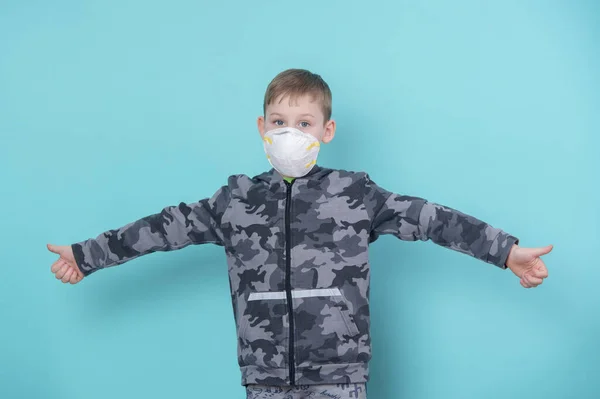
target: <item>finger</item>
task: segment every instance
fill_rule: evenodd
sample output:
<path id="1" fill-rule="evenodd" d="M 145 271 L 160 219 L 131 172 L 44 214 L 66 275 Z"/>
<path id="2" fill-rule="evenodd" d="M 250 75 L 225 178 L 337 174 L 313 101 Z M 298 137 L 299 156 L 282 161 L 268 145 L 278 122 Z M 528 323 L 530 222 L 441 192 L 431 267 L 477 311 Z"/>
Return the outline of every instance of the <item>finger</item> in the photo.
<path id="1" fill-rule="evenodd" d="M 79 277 L 77 272 L 74 272 L 69 281 L 70 284 L 75 284 L 79 281 Z"/>
<path id="2" fill-rule="evenodd" d="M 47 247 L 49 251 L 54 253 L 60 255 L 60 250 L 58 246 L 51 244 L 47 244 Z"/>
<path id="3" fill-rule="evenodd" d="M 55 275 L 57 279 L 62 279 L 62 278 L 66 272 L 69 268 L 70 267 L 66 264 L 62 264 L 64 265 L 57 271 Z"/>
<path id="4" fill-rule="evenodd" d="M 74 277 L 75 283 L 80 281 L 82 280 L 84 276 L 83 274 L 77 266 L 76 264 L 73 268 L 74 272 Z"/>
<path id="5" fill-rule="evenodd" d="M 79 272 L 77 270 L 73 269 L 73 275 L 72 273 L 70 280 L 69 278 L 69 283 L 74 284 L 76 283 L 79 275 Z"/>
<path id="6" fill-rule="evenodd" d="M 69 268 L 61 279 L 63 283 L 68 283 L 71 277 L 74 273 L 74 271 L 70 266 Z"/>
<path id="7" fill-rule="evenodd" d="M 532 274 L 536 277 L 541 278 L 543 279 L 548 277 L 548 271 L 544 264 L 542 263 L 541 265 L 535 268 L 532 272 Z"/>
<path id="8" fill-rule="evenodd" d="M 64 264 L 64 262 L 61 258 L 53 263 L 51 267 L 51 271 L 52 273 L 56 273 Z"/>
<path id="9" fill-rule="evenodd" d="M 521 278 L 520 283 L 524 288 L 532 288 L 522 279 Z"/>
<path id="10" fill-rule="evenodd" d="M 529 282 L 532 287 L 536 287 L 542 284 L 543 283 L 543 279 L 532 277 L 529 280 Z"/>
<path id="11" fill-rule="evenodd" d="M 74 266 L 75 275 L 77 280 L 78 281 L 79 281 L 84 278 L 84 276 L 83 274 L 77 266 Z"/>
<path id="12" fill-rule="evenodd" d="M 522 281 L 524 281 L 526 285 L 530 288 L 532 287 L 532 283 L 530 282 L 528 277 L 526 273 L 525 272 L 522 276 Z"/>
<path id="13" fill-rule="evenodd" d="M 537 248 L 533 248 L 532 247 L 531 252 L 534 256 L 539 257 L 547 254 L 552 251 L 553 247 L 552 245 L 547 245 L 549 246 Z"/>
<path id="14" fill-rule="evenodd" d="M 544 281 L 540 278 L 538 278 L 528 274 L 527 274 L 523 276 L 523 280 L 531 287 L 535 287 L 541 284 Z"/>
<path id="15" fill-rule="evenodd" d="M 543 281 L 542 279 L 534 276 L 530 274 L 525 274 L 523 277 L 523 278 L 527 283 L 533 287 L 534 286 L 536 286 L 542 283 Z"/>
<path id="16" fill-rule="evenodd" d="M 527 277 L 524 273 L 520 281 L 527 287 L 525 288 L 531 288 L 532 286 L 532 285 L 527 278 Z"/>

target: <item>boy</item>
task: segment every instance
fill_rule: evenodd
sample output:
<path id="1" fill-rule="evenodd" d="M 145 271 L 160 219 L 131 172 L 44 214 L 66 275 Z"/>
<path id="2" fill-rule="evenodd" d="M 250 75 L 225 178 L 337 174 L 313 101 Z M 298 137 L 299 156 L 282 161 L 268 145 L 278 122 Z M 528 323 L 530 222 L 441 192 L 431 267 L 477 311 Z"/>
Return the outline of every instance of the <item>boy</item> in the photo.
<path id="1" fill-rule="evenodd" d="M 97 270 L 122 263 L 152 252 L 179 249 L 191 244 L 213 243 L 224 247 L 227 257 L 233 307 L 238 335 L 238 360 L 248 398 L 365 398 L 371 352 L 369 321 L 369 273 L 368 245 L 382 234 L 392 234 L 403 240 L 428 240 L 503 268 L 510 268 L 525 289 L 539 285 L 548 274 L 540 256 L 549 253 L 552 247 L 530 249 L 518 247 L 518 239 L 475 218 L 420 198 L 393 194 L 376 185 L 367 174 L 323 168 L 315 164 L 321 143 L 329 143 L 334 137 L 336 124 L 331 118 L 331 91 L 321 77 L 308 71 L 294 69 L 281 72 L 268 86 L 264 100 L 264 115 L 258 118 L 258 127 L 268 159 L 274 169 L 253 178 L 236 174 L 210 199 L 164 208 L 161 212 L 70 246 L 48 246 L 49 250 L 61 256 L 51 269 L 58 279 L 73 284 Z"/>

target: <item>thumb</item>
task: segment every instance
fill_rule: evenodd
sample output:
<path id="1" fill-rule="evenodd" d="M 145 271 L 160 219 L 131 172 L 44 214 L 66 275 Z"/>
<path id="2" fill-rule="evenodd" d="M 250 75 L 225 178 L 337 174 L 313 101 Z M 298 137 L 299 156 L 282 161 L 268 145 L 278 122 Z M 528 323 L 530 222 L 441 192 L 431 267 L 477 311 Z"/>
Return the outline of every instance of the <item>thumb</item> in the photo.
<path id="1" fill-rule="evenodd" d="M 535 248 L 531 249 L 531 254 L 537 257 L 539 257 L 547 254 L 552 251 L 553 247 L 553 245 L 549 245 L 545 247 Z"/>
<path id="2" fill-rule="evenodd" d="M 60 247 L 57 246 L 52 244 L 47 244 L 47 247 L 49 251 L 59 255 L 61 255 L 61 251 Z"/>

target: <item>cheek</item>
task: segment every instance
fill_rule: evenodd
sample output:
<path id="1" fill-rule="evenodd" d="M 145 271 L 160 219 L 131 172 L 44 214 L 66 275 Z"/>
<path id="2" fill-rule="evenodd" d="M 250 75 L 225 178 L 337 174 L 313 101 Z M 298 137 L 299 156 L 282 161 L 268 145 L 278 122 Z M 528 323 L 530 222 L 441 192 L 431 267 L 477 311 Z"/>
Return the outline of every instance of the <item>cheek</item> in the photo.
<path id="1" fill-rule="evenodd" d="M 317 127 L 312 126 L 306 129 L 300 129 L 303 131 L 311 135 L 317 139 L 317 140 L 322 141 L 324 133 L 324 129 Z"/>

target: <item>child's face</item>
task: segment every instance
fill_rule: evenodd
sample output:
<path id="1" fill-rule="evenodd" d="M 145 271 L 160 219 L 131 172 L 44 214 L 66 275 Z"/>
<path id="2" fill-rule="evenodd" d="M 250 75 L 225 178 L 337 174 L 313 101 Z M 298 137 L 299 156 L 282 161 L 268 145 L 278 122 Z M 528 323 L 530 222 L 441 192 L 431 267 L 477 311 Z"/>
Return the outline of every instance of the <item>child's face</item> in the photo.
<path id="1" fill-rule="evenodd" d="M 319 101 L 314 101 L 310 95 L 299 96 L 291 102 L 289 97 L 280 97 L 266 107 L 266 115 L 259 117 L 257 122 L 259 131 L 262 137 L 267 132 L 271 130 L 283 127 L 293 127 L 313 136 L 322 143 L 328 143 L 333 139 L 335 132 L 335 121 L 331 120 L 325 121 L 325 117 L 321 109 L 321 105 Z"/>

